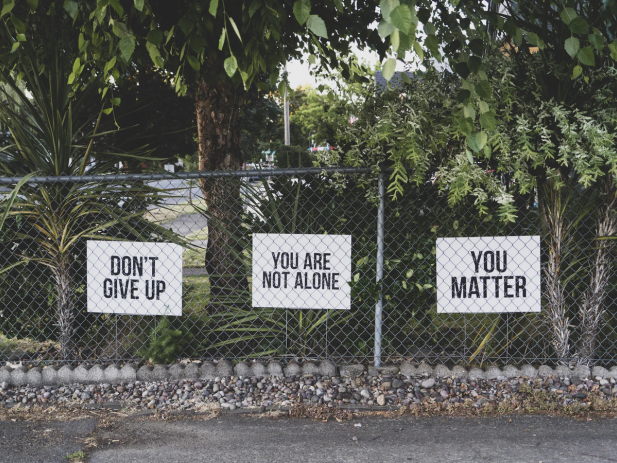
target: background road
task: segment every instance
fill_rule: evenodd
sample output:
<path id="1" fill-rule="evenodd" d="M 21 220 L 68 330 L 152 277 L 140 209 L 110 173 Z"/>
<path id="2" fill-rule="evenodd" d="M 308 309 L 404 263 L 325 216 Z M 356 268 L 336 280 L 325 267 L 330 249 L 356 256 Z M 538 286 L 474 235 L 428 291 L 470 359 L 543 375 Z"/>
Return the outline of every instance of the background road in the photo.
<path id="1" fill-rule="evenodd" d="M 64 423 L 48 423 L 0 422 L 0 462 L 61 462 L 68 451 L 80 450 L 83 442 L 96 437 L 98 448 L 87 450 L 89 463 L 145 462 L 441 462 L 448 461 L 481 462 L 617 462 L 617 419 L 588 421 L 539 416 L 492 418 L 420 418 L 406 417 L 389 419 L 373 416 L 340 423 L 332 420 L 326 423 L 306 419 L 264 418 L 226 415 L 217 419 L 204 420 L 188 418 L 164 421 L 150 417 L 118 418 L 113 424 L 94 429 L 95 420 L 89 419 Z"/>

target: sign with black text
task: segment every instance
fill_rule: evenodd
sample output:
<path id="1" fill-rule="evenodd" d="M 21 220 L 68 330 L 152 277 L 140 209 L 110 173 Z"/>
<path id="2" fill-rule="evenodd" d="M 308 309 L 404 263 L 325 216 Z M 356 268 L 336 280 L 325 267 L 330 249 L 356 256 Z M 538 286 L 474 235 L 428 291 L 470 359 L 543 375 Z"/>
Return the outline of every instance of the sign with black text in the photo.
<path id="1" fill-rule="evenodd" d="M 303 309 L 350 309 L 350 287 L 348 283 L 351 277 L 351 236 L 347 235 L 281 234 L 253 234 L 252 307 Z"/>
<path id="2" fill-rule="evenodd" d="M 182 315 L 182 247 L 176 244 L 108 241 L 87 241 L 87 282 L 88 312 L 97 313 L 108 313 L 128 315 L 165 315 L 178 316 Z"/>
<path id="3" fill-rule="evenodd" d="M 513 236 L 511 237 L 484 237 L 438 238 L 436 243 L 437 313 L 484 313 L 541 312 L 541 281 L 540 236 Z"/>

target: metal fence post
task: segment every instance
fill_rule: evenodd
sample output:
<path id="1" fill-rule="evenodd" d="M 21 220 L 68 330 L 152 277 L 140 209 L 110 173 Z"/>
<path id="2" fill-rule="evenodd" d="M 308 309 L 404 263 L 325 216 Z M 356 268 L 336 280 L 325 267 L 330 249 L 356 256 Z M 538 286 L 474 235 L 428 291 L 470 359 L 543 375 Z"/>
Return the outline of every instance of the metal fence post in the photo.
<path id="1" fill-rule="evenodd" d="M 382 292 L 383 288 L 383 272 L 384 250 L 385 214 L 385 174 L 381 171 L 378 178 L 379 200 L 379 204 L 377 218 L 377 248 L 376 271 L 376 281 L 379 286 L 379 290 L 378 297 L 375 309 L 375 329 L 374 352 L 374 366 L 379 367 L 381 363 L 382 322 L 383 296 Z"/>

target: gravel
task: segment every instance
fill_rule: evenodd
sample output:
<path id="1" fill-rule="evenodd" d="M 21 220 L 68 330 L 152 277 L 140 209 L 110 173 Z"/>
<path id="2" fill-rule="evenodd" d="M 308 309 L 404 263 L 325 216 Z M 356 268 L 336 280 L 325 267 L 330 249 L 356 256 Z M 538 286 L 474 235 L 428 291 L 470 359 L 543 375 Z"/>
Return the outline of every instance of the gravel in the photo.
<path id="1" fill-rule="evenodd" d="M 138 409 L 181 410 L 199 410 L 211 407 L 233 410 L 266 407 L 285 407 L 301 403 L 334 407 L 347 405 L 378 406 L 413 406 L 420 403 L 467 404 L 482 407 L 488 403 L 497 404 L 507 400 L 513 403 L 522 401 L 528 394 L 545 392 L 565 405 L 588 403 L 593 396 L 608 400 L 617 398 L 617 384 L 614 378 L 585 378 L 581 379 L 552 377 L 545 379 L 522 377 L 505 380 L 471 380 L 454 378 L 410 377 L 399 375 L 370 376 L 366 374 L 357 378 L 329 377 L 321 376 L 276 378 L 270 377 L 249 378 L 235 377 L 223 377 L 212 380 L 189 380 L 111 384 L 32 387 L 28 386 L 9 387 L 5 381 L 0 386 L 0 407 L 28 406 L 33 404 L 61 406 L 88 406 L 112 403 Z"/>

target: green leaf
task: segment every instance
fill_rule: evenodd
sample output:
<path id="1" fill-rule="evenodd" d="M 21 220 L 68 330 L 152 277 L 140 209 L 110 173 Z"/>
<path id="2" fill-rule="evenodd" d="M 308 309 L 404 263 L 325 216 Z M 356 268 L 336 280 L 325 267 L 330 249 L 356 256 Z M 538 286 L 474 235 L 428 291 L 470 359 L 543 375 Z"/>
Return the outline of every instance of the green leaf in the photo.
<path id="1" fill-rule="evenodd" d="M 467 64 L 472 73 L 476 74 L 480 69 L 482 64 L 482 59 L 477 56 L 473 56 L 468 59 Z"/>
<path id="2" fill-rule="evenodd" d="M 408 33 L 412 23 L 412 14 L 407 5 L 399 5 L 391 11 L 390 15 L 390 19 L 393 25 L 400 31 L 404 33 Z"/>
<path id="3" fill-rule="evenodd" d="M 488 103 L 485 102 L 481 100 L 479 102 L 479 110 L 480 114 L 482 114 L 490 110 Z"/>
<path id="4" fill-rule="evenodd" d="M 313 54 L 312 54 L 308 56 L 308 61 L 310 65 L 314 65 L 316 62 L 316 56 Z"/>
<path id="5" fill-rule="evenodd" d="M 111 98 L 110 101 L 113 106 L 119 106 L 121 102 L 121 98 L 117 97 L 113 98 Z"/>
<path id="6" fill-rule="evenodd" d="M 20 20 L 17 16 L 13 15 L 12 15 L 10 19 L 13 24 L 18 32 L 25 34 L 26 30 L 26 26 L 25 23 Z"/>
<path id="7" fill-rule="evenodd" d="M 399 29 L 395 29 L 393 33 L 390 36 L 390 40 L 391 46 L 394 51 L 398 50 L 400 43 L 400 34 L 398 30 Z"/>
<path id="8" fill-rule="evenodd" d="M 113 110 L 113 108 L 107 108 L 103 110 L 103 113 L 107 115 L 111 114 L 111 113 Z"/>
<path id="9" fill-rule="evenodd" d="M 72 19 L 75 19 L 78 9 L 78 2 L 74 0 L 65 0 L 64 4 L 64 8 Z"/>
<path id="10" fill-rule="evenodd" d="M 595 58 L 592 46 L 588 46 L 579 50 L 576 56 L 581 64 L 588 66 L 595 66 Z"/>
<path id="11" fill-rule="evenodd" d="M 413 46 L 414 50 L 420 59 L 421 60 L 423 60 L 424 56 L 424 52 L 419 42 L 415 41 L 414 40 Z"/>
<path id="12" fill-rule="evenodd" d="M 465 118 L 461 116 L 461 117 L 457 118 L 459 130 L 465 135 L 469 135 L 473 129 L 473 122 L 470 118 Z"/>
<path id="13" fill-rule="evenodd" d="M 235 57 L 236 56 L 229 56 L 224 62 L 224 67 L 226 72 L 229 77 L 233 77 L 238 67 L 237 61 Z"/>
<path id="14" fill-rule="evenodd" d="M 134 0 L 134 4 L 136 9 L 141 12 L 143 11 L 144 4 L 144 0 Z"/>
<path id="15" fill-rule="evenodd" d="M 21 42 L 17 41 L 15 42 L 14 42 L 11 49 L 11 53 L 15 52 L 19 47 Z"/>
<path id="16" fill-rule="evenodd" d="M 237 35 L 241 43 L 242 43 L 242 38 L 239 31 L 238 27 L 237 27 L 235 22 L 232 17 L 228 17 L 230 24 L 231 22 L 232 27 Z"/>
<path id="17" fill-rule="evenodd" d="M 75 73 L 71 73 L 68 78 L 67 82 L 70 86 L 73 83 L 76 77 Z"/>
<path id="18" fill-rule="evenodd" d="M 475 132 L 470 134 L 467 138 L 467 142 L 469 147 L 476 153 L 483 149 L 488 139 L 486 132 Z"/>
<path id="19" fill-rule="evenodd" d="M 191 55 L 187 55 L 187 59 L 191 67 L 197 72 L 200 70 L 200 64 L 199 60 L 192 56 Z"/>
<path id="20" fill-rule="evenodd" d="M 431 36 L 436 34 L 436 28 L 432 23 L 428 22 L 424 25 L 424 30 L 427 35 L 431 35 Z"/>
<path id="21" fill-rule="evenodd" d="M 314 33 L 317 37 L 327 38 L 327 31 L 325 23 L 318 15 L 310 15 L 307 21 L 307 26 L 310 31 Z"/>
<path id="22" fill-rule="evenodd" d="M 35 11 L 37 9 L 39 2 L 39 0 L 27 0 L 27 3 L 31 11 Z"/>
<path id="23" fill-rule="evenodd" d="M 470 70 L 466 62 L 460 62 L 455 64 L 454 68 L 457 74 L 458 74 L 464 79 L 465 79 L 469 76 L 470 72 Z"/>
<path id="24" fill-rule="evenodd" d="M 482 127 L 486 130 L 490 132 L 495 130 L 496 124 L 495 115 L 494 113 L 489 111 L 484 113 L 480 116 L 480 123 Z"/>
<path id="25" fill-rule="evenodd" d="M 77 57 L 74 63 L 72 70 L 73 73 L 77 73 L 81 65 L 81 62 L 79 57 Z"/>
<path id="26" fill-rule="evenodd" d="M 401 73 L 401 77 L 404 83 L 409 84 L 413 83 L 409 77 L 406 72 L 402 72 L 404 73 Z"/>
<path id="27" fill-rule="evenodd" d="M 566 7 L 568 8 L 565 8 L 561 11 L 560 16 L 563 22 L 567 25 L 569 25 L 572 20 L 578 16 L 575 10 L 572 8 Z"/>
<path id="28" fill-rule="evenodd" d="M 383 77 L 389 82 L 394 74 L 396 67 L 396 59 L 392 58 L 390 58 L 384 63 L 383 67 L 382 72 Z"/>
<path id="29" fill-rule="evenodd" d="M 475 120 L 476 112 L 474 108 L 470 105 L 467 105 L 463 107 L 463 117 L 466 119 L 470 119 L 473 121 Z"/>
<path id="30" fill-rule="evenodd" d="M 587 34 L 589 31 L 588 25 L 586 20 L 579 16 L 575 18 L 568 24 L 568 25 L 572 33 L 581 34 Z"/>
<path id="31" fill-rule="evenodd" d="M 487 99 L 491 97 L 492 95 L 492 89 L 490 83 L 486 80 L 482 80 L 482 81 L 475 85 L 475 90 L 478 96 L 483 99 Z"/>
<path id="32" fill-rule="evenodd" d="M 472 152 L 468 150 L 466 150 L 466 156 L 469 163 L 470 164 L 474 164 L 474 161 Z"/>
<path id="33" fill-rule="evenodd" d="M 532 32 L 528 32 L 527 35 L 527 41 L 532 45 L 537 46 L 540 50 L 544 49 L 546 45 L 545 44 L 538 36 L 538 35 Z"/>
<path id="34" fill-rule="evenodd" d="M 384 19 L 389 20 L 391 12 L 398 6 L 400 5 L 400 1 L 398 0 L 381 0 L 380 4 L 380 8 L 382 16 Z"/>
<path id="35" fill-rule="evenodd" d="M 0 12 L 0 18 L 11 12 L 15 5 L 14 0 L 4 0 L 2 9 Z"/>
<path id="36" fill-rule="evenodd" d="M 252 18 L 253 16 L 257 11 L 260 8 L 261 4 L 260 0 L 253 0 L 249 8 L 249 17 Z"/>
<path id="37" fill-rule="evenodd" d="M 183 17 L 178 23 L 179 26 L 182 31 L 185 35 L 186 36 L 188 36 L 192 30 L 194 26 L 195 20 L 189 17 Z"/>
<path id="38" fill-rule="evenodd" d="M 381 20 L 378 26 L 378 33 L 381 38 L 385 40 L 388 36 L 390 36 L 395 29 L 395 27 L 392 23 L 388 22 L 385 20 Z"/>
<path id="39" fill-rule="evenodd" d="M 439 43 L 439 41 L 437 37 L 433 35 L 429 35 L 431 36 L 426 37 L 425 42 L 426 47 L 430 50 L 432 54 L 436 59 L 440 60 Z"/>
<path id="40" fill-rule="evenodd" d="M 588 39 L 591 44 L 599 51 L 601 51 L 604 47 L 604 38 L 602 35 L 594 34 L 589 34 Z"/>
<path id="41" fill-rule="evenodd" d="M 24 42 L 26 41 L 26 37 L 25 34 L 17 34 L 16 39 L 20 42 Z"/>
<path id="42" fill-rule="evenodd" d="M 293 12 L 296 19 L 300 25 L 304 25 L 304 23 L 308 20 L 310 13 L 311 8 L 311 4 L 310 0 L 297 0 L 294 4 L 293 8 Z"/>
<path id="43" fill-rule="evenodd" d="M 214 17 L 216 17 L 218 6 L 219 1 L 217 0 L 211 0 L 210 2 L 209 9 L 209 13 Z"/>
<path id="44" fill-rule="evenodd" d="M 218 48 L 220 50 L 222 50 L 224 45 L 226 34 L 226 32 L 224 28 L 219 39 L 219 43 Z"/>
<path id="45" fill-rule="evenodd" d="M 576 56 L 580 48 L 580 42 L 578 38 L 574 37 L 569 37 L 565 42 L 565 49 L 569 55 L 573 58 Z"/>
<path id="46" fill-rule="evenodd" d="M 125 61 L 129 62 L 132 55 L 135 49 L 135 41 L 130 37 L 125 37 L 119 41 L 119 48 L 122 56 Z"/>
<path id="47" fill-rule="evenodd" d="M 465 89 L 461 89 L 457 94 L 457 101 L 462 103 L 469 99 L 471 95 L 471 93 L 470 91 Z"/>
<path id="48" fill-rule="evenodd" d="M 469 47 L 472 52 L 477 55 L 481 55 L 485 52 L 485 47 L 484 43 L 482 39 L 474 39 L 469 42 Z"/>
<path id="49" fill-rule="evenodd" d="M 574 67 L 573 72 L 571 78 L 573 80 L 575 79 L 582 74 L 583 69 L 582 68 L 580 65 L 578 65 Z"/>
<path id="50" fill-rule="evenodd" d="M 150 31 L 147 36 L 147 41 L 153 44 L 154 46 L 159 47 L 162 42 L 164 37 L 162 32 L 160 30 L 156 29 Z"/>

